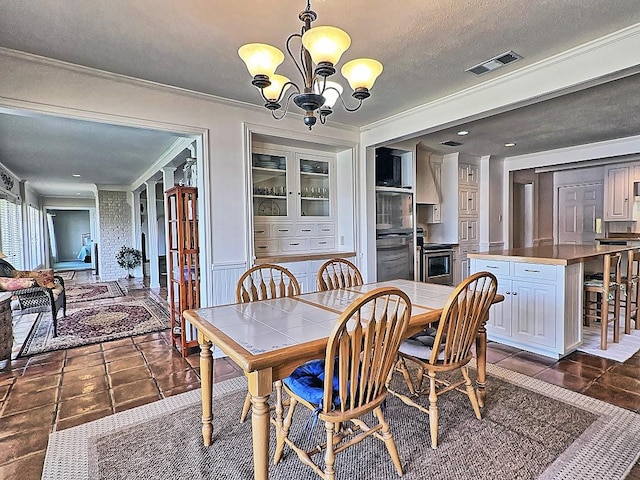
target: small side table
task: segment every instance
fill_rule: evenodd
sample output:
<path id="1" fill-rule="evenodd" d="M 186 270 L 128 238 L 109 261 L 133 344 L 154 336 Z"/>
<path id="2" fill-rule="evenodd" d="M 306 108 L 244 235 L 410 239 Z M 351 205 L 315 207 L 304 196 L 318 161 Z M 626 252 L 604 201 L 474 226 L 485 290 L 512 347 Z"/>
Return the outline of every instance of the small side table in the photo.
<path id="1" fill-rule="evenodd" d="M 13 340 L 12 319 L 12 315 L 10 302 L 11 298 L 11 293 L 5 293 L 3 291 L 0 295 L 0 361 L 11 359 Z"/>

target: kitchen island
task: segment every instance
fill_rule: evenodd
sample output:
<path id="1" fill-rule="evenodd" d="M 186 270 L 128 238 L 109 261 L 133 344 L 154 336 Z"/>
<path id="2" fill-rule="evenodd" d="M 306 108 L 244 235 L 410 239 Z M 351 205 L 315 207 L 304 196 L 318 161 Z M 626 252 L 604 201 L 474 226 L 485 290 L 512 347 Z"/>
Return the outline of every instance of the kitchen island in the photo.
<path id="1" fill-rule="evenodd" d="M 599 260 L 607 253 L 625 252 L 638 247 L 623 245 L 571 245 L 567 244 L 469 253 L 471 274 L 482 270 L 492 272 L 498 279 L 498 292 L 504 295 L 505 301 L 493 306 L 487 326 L 488 339 L 556 359 L 573 352 L 582 342 L 583 296 L 583 282 L 586 262 Z M 598 262 L 601 272 L 603 262 Z M 623 264 L 627 261 L 625 254 Z"/>

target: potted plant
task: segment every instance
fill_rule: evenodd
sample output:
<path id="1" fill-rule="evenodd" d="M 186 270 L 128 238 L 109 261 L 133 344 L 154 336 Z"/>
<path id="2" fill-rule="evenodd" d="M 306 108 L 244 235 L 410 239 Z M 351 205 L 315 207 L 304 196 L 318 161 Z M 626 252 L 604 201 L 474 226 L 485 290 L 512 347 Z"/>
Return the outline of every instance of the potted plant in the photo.
<path id="1" fill-rule="evenodd" d="M 132 247 L 122 246 L 118 253 L 116 255 L 116 260 L 119 266 L 123 268 L 127 269 L 127 278 L 133 278 L 133 275 L 130 274 L 131 269 L 138 267 L 142 264 L 142 252 Z"/>

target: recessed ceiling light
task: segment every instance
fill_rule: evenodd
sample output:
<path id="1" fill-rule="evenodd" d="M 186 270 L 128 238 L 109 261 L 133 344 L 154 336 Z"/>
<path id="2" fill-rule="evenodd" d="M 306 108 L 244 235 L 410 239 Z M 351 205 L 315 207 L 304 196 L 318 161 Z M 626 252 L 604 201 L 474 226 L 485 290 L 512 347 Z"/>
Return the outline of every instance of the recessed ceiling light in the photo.
<path id="1" fill-rule="evenodd" d="M 81 177 L 81 175 L 79 174 L 72 174 L 72 177 Z"/>
<path id="2" fill-rule="evenodd" d="M 516 143 L 505 143 L 504 146 L 507 147 L 511 147 L 516 146 Z"/>
<path id="3" fill-rule="evenodd" d="M 469 133 L 469 131 L 463 130 L 457 132 L 457 135 L 462 136 L 468 135 Z"/>

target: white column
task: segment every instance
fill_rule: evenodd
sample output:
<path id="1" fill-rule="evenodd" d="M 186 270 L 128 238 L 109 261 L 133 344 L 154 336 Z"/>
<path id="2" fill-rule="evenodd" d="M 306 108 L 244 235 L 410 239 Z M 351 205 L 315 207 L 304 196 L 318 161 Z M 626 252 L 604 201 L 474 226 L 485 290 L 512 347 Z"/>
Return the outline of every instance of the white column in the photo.
<path id="1" fill-rule="evenodd" d="M 148 249 L 147 253 L 150 261 L 150 288 L 160 288 L 159 275 L 158 246 L 158 218 L 156 204 L 156 181 L 145 181 L 147 188 L 147 207 L 148 237 L 147 241 Z"/>
<path id="2" fill-rule="evenodd" d="M 479 175 L 479 189 L 478 193 L 479 215 L 478 235 L 479 241 L 479 250 L 484 251 L 488 250 L 490 243 L 490 220 L 492 213 L 490 208 L 491 204 L 491 181 L 490 160 L 490 156 L 480 156 Z"/>
<path id="3" fill-rule="evenodd" d="M 137 250 L 142 250 L 141 227 L 142 223 L 141 214 L 141 191 L 135 191 L 131 193 L 131 197 L 133 224 L 133 235 L 132 244 Z M 144 269 L 142 264 L 140 267 L 136 269 L 134 276 L 144 278 Z"/>
<path id="4" fill-rule="evenodd" d="M 175 185 L 175 175 L 176 167 L 168 166 L 162 168 L 164 191 L 165 191 Z M 168 270 L 169 262 L 169 247 L 170 243 L 169 238 L 168 215 L 166 208 L 166 201 L 165 204 L 164 218 L 165 224 L 165 243 L 166 267 Z M 170 303 L 170 292 L 167 287 L 167 303 Z M 167 285 L 168 283 L 168 271 L 167 273 Z"/>

